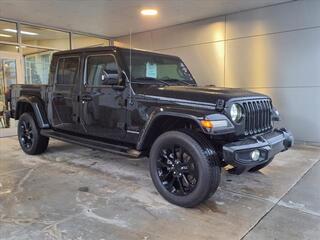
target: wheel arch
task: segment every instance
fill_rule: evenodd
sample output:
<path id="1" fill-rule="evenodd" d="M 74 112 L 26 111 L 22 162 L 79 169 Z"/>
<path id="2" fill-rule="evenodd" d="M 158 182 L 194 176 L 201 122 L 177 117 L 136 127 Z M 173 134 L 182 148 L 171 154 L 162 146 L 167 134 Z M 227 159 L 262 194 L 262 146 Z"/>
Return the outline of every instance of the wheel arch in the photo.
<path id="1" fill-rule="evenodd" d="M 204 132 L 200 124 L 201 117 L 196 114 L 185 113 L 176 111 L 173 109 L 167 110 L 163 110 L 162 107 L 160 111 L 155 111 L 151 114 L 149 119 L 146 123 L 143 129 L 140 134 L 137 145 L 136 149 L 140 151 L 144 151 L 150 149 L 153 143 L 157 138 L 159 136 L 166 131 L 182 129 L 192 129 Z"/>
<path id="2" fill-rule="evenodd" d="M 21 115 L 26 112 L 33 112 L 36 118 L 36 121 L 40 129 L 41 128 L 49 128 L 49 123 L 46 114 L 43 100 L 35 96 L 21 96 L 18 100 L 16 104 L 16 108 L 14 117 L 17 121 Z"/>

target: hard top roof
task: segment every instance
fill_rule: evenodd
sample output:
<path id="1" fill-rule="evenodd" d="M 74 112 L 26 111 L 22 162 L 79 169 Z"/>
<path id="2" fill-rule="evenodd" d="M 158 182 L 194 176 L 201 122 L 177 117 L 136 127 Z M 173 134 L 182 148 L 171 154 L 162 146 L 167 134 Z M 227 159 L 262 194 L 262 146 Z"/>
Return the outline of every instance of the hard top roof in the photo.
<path id="1" fill-rule="evenodd" d="M 129 48 L 125 48 L 114 46 L 105 46 L 101 47 L 91 47 L 75 49 L 71 50 L 67 50 L 56 52 L 52 55 L 59 56 L 64 55 L 68 55 L 82 53 L 94 53 L 98 52 L 111 50 L 112 51 L 130 51 L 130 49 Z M 159 53 L 150 51 L 132 48 L 131 50 L 135 52 L 148 53 L 156 54 L 157 55 L 162 56 L 160 55 L 165 56 L 176 57 L 176 56 L 164 54 Z"/>

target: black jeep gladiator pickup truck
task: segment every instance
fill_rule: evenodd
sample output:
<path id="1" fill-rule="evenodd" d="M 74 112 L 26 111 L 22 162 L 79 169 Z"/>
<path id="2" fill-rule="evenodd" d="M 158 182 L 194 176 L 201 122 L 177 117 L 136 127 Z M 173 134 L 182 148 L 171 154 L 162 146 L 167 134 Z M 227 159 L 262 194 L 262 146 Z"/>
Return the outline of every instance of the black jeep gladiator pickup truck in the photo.
<path id="1" fill-rule="evenodd" d="M 66 51 L 54 53 L 51 64 L 48 85 L 12 85 L 10 91 L 11 116 L 18 120 L 18 137 L 22 150 L 28 154 L 39 154 L 46 151 L 50 137 L 96 149 L 105 150 L 134 157 L 149 157 L 150 173 L 154 184 L 161 195 L 171 203 L 185 207 L 193 207 L 208 199 L 216 190 L 220 181 L 221 167 L 231 164 L 233 172 L 239 174 L 244 171 L 256 171 L 268 165 L 277 153 L 287 150 L 293 143 L 293 136 L 285 129 L 274 129 L 273 121 L 279 121 L 279 114 L 273 106 L 270 98 L 264 95 L 239 89 L 216 88 L 211 86 L 199 87 L 184 63 L 178 57 L 143 51 L 126 49 L 115 47 L 99 47 Z"/>

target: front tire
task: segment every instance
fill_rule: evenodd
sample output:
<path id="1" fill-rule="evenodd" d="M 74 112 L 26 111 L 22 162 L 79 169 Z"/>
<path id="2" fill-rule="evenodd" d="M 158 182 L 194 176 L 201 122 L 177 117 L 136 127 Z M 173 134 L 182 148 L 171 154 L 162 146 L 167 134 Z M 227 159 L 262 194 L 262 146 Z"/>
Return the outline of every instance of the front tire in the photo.
<path id="1" fill-rule="evenodd" d="M 30 113 L 27 112 L 22 114 L 19 119 L 18 126 L 18 136 L 19 142 L 21 147 L 24 152 L 30 155 L 34 155 L 43 153 L 47 148 L 48 146 L 49 138 L 44 136 L 40 135 L 40 130 L 37 125 L 35 121 L 35 117 L 34 114 Z"/>
<path id="2" fill-rule="evenodd" d="M 218 159 L 216 153 L 207 139 L 200 135 L 192 132 L 182 131 L 170 131 L 163 134 L 157 138 L 152 147 L 150 153 L 150 173 L 154 184 L 160 194 L 168 201 L 176 205 L 184 207 L 193 207 L 208 199 L 217 189 L 219 185 L 221 172 Z"/>

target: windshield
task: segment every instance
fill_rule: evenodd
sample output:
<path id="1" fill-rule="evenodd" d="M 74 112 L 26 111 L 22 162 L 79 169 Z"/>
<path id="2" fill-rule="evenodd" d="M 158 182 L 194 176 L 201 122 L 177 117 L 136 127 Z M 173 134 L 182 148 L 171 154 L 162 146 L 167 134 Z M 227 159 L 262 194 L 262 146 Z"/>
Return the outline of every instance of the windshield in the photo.
<path id="1" fill-rule="evenodd" d="M 151 53 L 147 53 L 134 51 L 131 52 L 131 62 L 130 60 L 130 50 L 125 50 L 127 51 L 123 51 L 124 57 L 126 63 L 129 68 L 131 63 L 131 80 L 133 83 L 150 84 L 179 85 L 195 85 L 196 83 L 185 65 L 179 58 L 159 55 Z"/>

